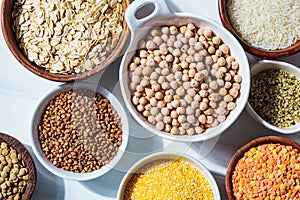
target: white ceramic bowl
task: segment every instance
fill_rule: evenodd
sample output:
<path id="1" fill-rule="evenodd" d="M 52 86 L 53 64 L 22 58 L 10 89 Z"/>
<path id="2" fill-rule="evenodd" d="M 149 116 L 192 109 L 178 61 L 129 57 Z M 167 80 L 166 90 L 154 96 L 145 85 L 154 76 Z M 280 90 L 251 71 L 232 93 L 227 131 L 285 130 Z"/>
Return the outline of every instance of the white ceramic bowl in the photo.
<path id="1" fill-rule="evenodd" d="M 219 200 L 221 199 L 218 187 L 214 178 L 208 170 L 202 165 L 200 161 L 190 156 L 184 154 L 172 152 L 158 152 L 160 153 L 155 153 L 145 157 L 133 165 L 128 171 L 123 178 L 119 187 L 117 196 L 117 200 L 123 200 L 124 193 L 127 185 L 134 173 L 146 165 L 153 162 L 161 160 L 177 160 L 186 162 L 190 164 L 202 173 L 202 174 L 208 181 L 212 189 L 214 196 L 214 200 Z M 158 179 L 157 181 L 159 181 L 159 176 Z"/>
<path id="2" fill-rule="evenodd" d="M 105 89 L 96 85 L 92 85 L 84 83 L 77 82 L 75 83 L 70 83 L 62 85 L 56 88 L 49 92 L 46 96 L 42 98 L 38 106 L 35 111 L 34 115 L 32 119 L 31 128 L 31 141 L 33 150 L 36 156 L 43 166 L 51 172 L 56 175 L 62 178 L 73 180 L 81 181 L 90 180 L 99 177 L 103 175 L 113 168 L 118 162 L 121 158 L 126 148 L 128 141 L 128 135 L 129 131 L 127 115 L 121 104 L 118 100 L 112 93 Z M 38 136 L 38 127 L 43 114 L 51 99 L 55 98 L 58 94 L 71 90 L 77 90 L 79 89 L 88 89 L 94 92 L 99 93 L 108 99 L 112 105 L 116 110 L 118 114 L 121 118 L 122 126 L 122 143 L 115 157 L 111 160 L 109 164 L 103 166 L 98 170 L 91 172 L 81 173 L 77 173 L 69 171 L 64 170 L 55 166 L 45 157 L 44 153 L 41 148 L 40 143 Z"/>
<path id="3" fill-rule="evenodd" d="M 136 119 L 138 123 L 151 132 L 169 140 L 184 142 L 195 142 L 208 140 L 219 135 L 227 129 L 238 117 L 243 110 L 247 102 L 250 88 L 250 71 L 248 61 L 244 51 L 237 39 L 222 26 L 214 21 L 202 16 L 186 13 L 172 13 L 168 8 L 164 0 L 139 0 L 132 2 L 125 12 L 125 18 L 131 31 L 131 42 L 122 60 L 119 75 L 120 84 L 123 97 L 125 103 L 132 116 Z M 188 23 L 192 23 L 199 27 L 210 27 L 230 48 L 231 53 L 239 63 L 240 66 L 239 73 L 243 78 L 241 85 L 241 96 L 236 100 L 237 106 L 227 117 L 226 121 L 215 127 L 209 128 L 202 134 L 191 136 L 186 135 L 174 136 L 162 131 L 156 130 L 154 126 L 150 125 L 136 109 L 131 100 L 131 93 L 129 88 L 128 67 L 138 47 L 138 42 L 148 34 L 153 27 L 159 27 L 163 25 L 175 25 L 179 26 Z M 153 4 L 155 8 L 153 12 L 145 18 L 137 19 L 135 16 L 136 11 L 140 8 L 149 4 Z"/>
<path id="4" fill-rule="evenodd" d="M 262 71 L 270 69 L 281 69 L 286 71 L 294 75 L 299 79 L 300 79 L 300 69 L 297 67 L 293 65 L 286 62 L 270 60 L 261 60 L 252 66 L 251 71 L 251 77 Z M 289 127 L 281 128 L 278 127 L 270 124 L 260 117 L 254 110 L 251 106 L 249 102 L 247 102 L 247 104 L 246 109 L 251 116 L 260 124 L 264 125 L 267 128 L 283 134 L 290 134 L 298 132 L 300 132 L 300 122 L 295 125 Z"/>

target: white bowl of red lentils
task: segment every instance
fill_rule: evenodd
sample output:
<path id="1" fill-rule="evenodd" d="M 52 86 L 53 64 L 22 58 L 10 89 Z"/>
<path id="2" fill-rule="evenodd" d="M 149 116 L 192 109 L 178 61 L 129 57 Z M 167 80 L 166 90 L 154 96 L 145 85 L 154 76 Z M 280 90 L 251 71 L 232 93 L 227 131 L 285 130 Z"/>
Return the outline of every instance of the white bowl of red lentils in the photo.
<path id="1" fill-rule="evenodd" d="M 236 152 L 230 162 L 227 170 L 225 182 L 227 195 L 229 200 L 240 199 L 299 199 L 300 179 L 300 145 L 297 143 L 289 139 L 275 136 L 267 136 L 255 139 L 242 147 Z"/>
<path id="2" fill-rule="evenodd" d="M 133 165 L 126 174 L 123 179 L 118 190 L 117 200 L 144 199 L 210 199 L 219 200 L 220 198 L 219 190 L 214 178 L 206 168 L 202 165 L 200 161 L 187 155 L 170 152 L 159 152 L 145 157 Z"/>
<path id="3" fill-rule="evenodd" d="M 126 10 L 125 18 L 131 31 L 131 43 L 123 58 L 120 69 L 119 76 L 122 94 L 126 105 L 133 117 L 144 127 L 151 132 L 167 139 L 184 142 L 201 141 L 208 140 L 219 135 L 229 127 L 238 117 L 246 105 L 250 86 L 250 76 L 248 60 L 243 49 L 239 43 L 226 29 L 210 19 L 201 16 L 185 13 L 172 13 L 163 0 L 157 0 L 149 2 L 135 1 Z M 142 19 L 137 20 L 134 14 L 139 8 L 152 3 L 156 7 L 150 15 Z"/>
<path id="4" fill-rule="evenodd" d="M 115 167 L 125 151 L 128 141 L 128 123 L 126 113 L 121 104 L 111 92 L 97 85 L 76 82 L 62 85 L 50 91 L 42 99 L 35 112 L 32 120 L 31 137 L 33 151 L 38 159 L 44 167 L 57 176 L 67 179 L 81 181 L 93 179 L 102 176 L 110 170 Z"/>
<path id="5" fill-rule="evenodd" d="M 284 134 L 292 134 L 300 131 L 300 69 L 296 66 L 286 62 L 271 60 L 262 60 L 252 66 L 251 71 L 251 81 L 250 94 L 246 108 L 249 114 L 260 124 L 271 130 Z"/>

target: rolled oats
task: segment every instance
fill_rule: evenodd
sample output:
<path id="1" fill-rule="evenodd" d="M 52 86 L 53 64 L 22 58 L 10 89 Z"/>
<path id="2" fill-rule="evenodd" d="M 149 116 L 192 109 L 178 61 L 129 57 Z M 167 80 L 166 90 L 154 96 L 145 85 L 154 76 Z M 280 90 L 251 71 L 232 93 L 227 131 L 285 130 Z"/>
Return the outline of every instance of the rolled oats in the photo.
<path id="1" fill-rule="evenodd" d="M 122 26 L 123 20 L 122 0 L 114 0 L 110 1 L 102 0 L 89 0 L 85 1 L 77 0 L 73 1 L 67 0 L 16 0 L 12 16 L 14 20 L 13 27 L 20 47 L 28 58 L 31 61 L 51 72 L 57 74 L 66 74 L 81 73 L 93 69 L 97 65 L 101 64 L 115 47 L 122 32 L 123 28 Z"/>

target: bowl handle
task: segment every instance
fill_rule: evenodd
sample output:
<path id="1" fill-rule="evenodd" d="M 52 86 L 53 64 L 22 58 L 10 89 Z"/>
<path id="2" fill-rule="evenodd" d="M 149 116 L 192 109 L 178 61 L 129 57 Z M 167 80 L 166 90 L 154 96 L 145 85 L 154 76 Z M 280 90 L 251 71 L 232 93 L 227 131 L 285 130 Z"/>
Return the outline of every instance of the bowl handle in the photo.
<path id="1" fill-rule="evenodd" d="M 144 23 L 149 20 L 157 16 L 166 15 L 173 13 L 169 10 L 169 9 L 165 1 L 166 0 L 134 0 L 127 8 L 125 14 L 125 19 L 131 31 L 133 31 L 138 28 Z M 154 9 L 151 14 L 143 18 L 139 19 L 136 18 L 136 12 L 141 8 L 147 5 L 151 5 L 152 4 L 154 5 Z"/>

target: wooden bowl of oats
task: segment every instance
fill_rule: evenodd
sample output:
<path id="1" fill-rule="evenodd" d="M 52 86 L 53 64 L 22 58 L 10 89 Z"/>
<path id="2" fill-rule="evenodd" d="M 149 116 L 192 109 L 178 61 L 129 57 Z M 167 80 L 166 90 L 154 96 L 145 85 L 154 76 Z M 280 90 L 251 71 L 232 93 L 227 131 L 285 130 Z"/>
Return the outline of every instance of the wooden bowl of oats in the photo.
<path id="1" fill-rule="evenodd" d="M 73 81 L 77 79 L 83 79 L 96 73 L 107 67 L 121 55 L 126 44 L 129 33 L 124 17 L 124 13 L 130 2 L 129 0 L 113 0 L 108 3 L 103 0 L 96 0 L 96 4 L 92 3 L 78 1 L 66 2 L 59 1 L 56 5 L 45 0 L 31 1 L 27 0 L 23 1 L 19 0 L 3 0 L 1 11 L 1 25 L 4 38 L 10 50 L 15 57 L 24 67 L 37 75 L 53 81 Z"/>

